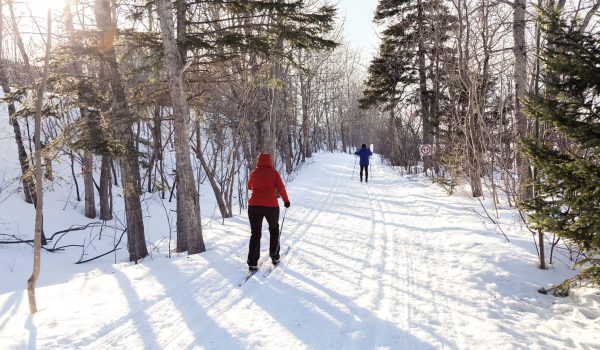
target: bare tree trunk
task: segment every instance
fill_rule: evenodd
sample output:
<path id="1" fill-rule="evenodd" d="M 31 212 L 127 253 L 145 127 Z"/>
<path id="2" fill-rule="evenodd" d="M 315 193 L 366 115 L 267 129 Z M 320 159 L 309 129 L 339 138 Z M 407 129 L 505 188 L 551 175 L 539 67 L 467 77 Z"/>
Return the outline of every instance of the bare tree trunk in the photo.
<path id="1" fill-rule="evenodd" d="M 22 58 L 25 69 L 30 81 L 33 82 L 34 79 L 28 56 L 19 30 L 13 7 L 13 0 L 8 1 L 11 22 L 13 27 L 13 33 Z M 37 207 L 37 197 L 35 188 L 37 188 L 36 184 L 34 184 L 32 175 L 25 176 L 24 180 L 28 182 L 28 186 L 34 206 Z M 12 124 L 15 131 L 15 136 L 17 139 L 17 134 L 20 135 L 20 128 L 17 120 L 15 117 Z M 43 246 L 47 244 L 45 235 L 43 231 L 43 225 L 42 223 L 41 241 Z M 19 151 L 19 157 L 26 157 L 27 155 L 23 146 L 23 152 Z M 28 137 L 30 151 L 33 155 L 33 151 L 31 148 L 31 137 Z M 28 160 L 25 158 L 21 161 L 21 165 L 28 164 Z M 25 120 L 29 136 L 29 125 L 26 117 Z M 17 145 L 22 144 L 22 138 L 21 141 L 17 140 Z M 40 147 L 44 146 L 40 142 Z"/>
<path id="2" fill-rule="evenodd" d="M 232 162 L 229 175 L 227 181 L 228 190 L 226 196 L 226 200 L 228 215 L 233 216 L 233 208 L 232 210 L 233 202 L 233 194 L 234 184 L 236 177 L 239 173 L 239 153 L 237 150 L 240 146 L 236 147 L 232 158 Z M 234 144 L 239 145 L 235 140 L 234 138 Z"/>
<path id="3" fill-rule="evenodd" d="M 155 187 L 153 182 L 156 182 L 156 175 L 153 179 L 153 173 L 157 167 L 162 158 L 162 126 L 161 113 L 162 115 L 161 107 L 155 105 L 152 125 L 151 129 L 153 137 L 153 149 L 151 159 L 149 163 L 148 176 L 148 192 L 153 192 Z M 163 191 L 165 189 L 160 189 Z"/>
<path id="4" fill-rule="evenodd" d="M 231 212 L 228 208 L 226 201 L 226 194 L 223 187 L 220 187 L 216 179 L 216 166 L 212 169 L 206 161 L 202 150 L 200 133 L 201 133 L 200 125 L 200 121 L 195 121 L 195 126 L 196 140 L 197 144 L 195 149 L 196 157 L 200 162 L 207 179 L 208 179 L 214 194 L 222 218 L 228 218 L 232 216 Z M 215 164 L 216 160 L 217 154 L 215 154 Z"/>
<path id="5" fill-rule="evenodd" d="M 281 88 L 277 86 L 270 88 L 269 95 L 269 122 L 266 126 L 267 130 L 266 131 L 266 148 L 267 152 L 273 155 L 274 162 L 276 158 L 275 155 L 279 136 L 278 127 L 278 121 L 284 113 L 282 110 L 282 97 Z M 281 63 L 277 61 L 273 63 L 272 71 L 273 77 L 279 81 L 283 81 L 284 78 L 283 67 Z M 279 37 L 275 45 L 277 50 L 283 51 L 283 38 Z M 281 3 L 281 0 L 277 1 Z"/>
<path id="6" fill-rule="evenodd" d="M 30 174 L 30 166 L 24 145 L 20 128 L 16 115 L 16 108 L 14 102 L 9 102 L 8 105 L 9 121 L 13 128 L 15 139 L 17 145 L 18 155 L 22 173 L 22 177 L 24 197 L 27 203 L 34 203 L 35 199 L 35 184 L 34 184 Z M 4 49 L 2 40 L 0 40 L 0 84 L 3 90 L 5 96 L 11 92 L 7 69 L 5 61 L 2 57 Z M 3 38 L 4 21 L 0 20 L 0 38 Z M 2 0 L 0 0 L 0 19 L 4 18 L 2 11 L 3 7 Z"/>
<path id="7" fill-rule="evenodd" d="M 92 174 L 93 166 L 93 160 L 92 155 L 87 150 L 82 157 L 82 170 L 84 179 L 85 201 L 85 216 L 89 218 L 96 218 L 95 197 L 95 191 Z"/>
<path id="8" fill-rule="evenodd" d="M 129 255 L 130 261 L 136 261 L 148 255 L 145 239 L 143 217 L 141 208 L 139 183 L 140 177 L 138 156 L 135 150 L 134 135 L 132 130 L 133 118 L 130 112 L 121 75 L 118 68 L 114 46 L 116 28 L 111 18 L 111 0 L 95 0 L 95 14 L 98 27 L 101 32 L 101 38 L 98 44 L 98 49 L 106 63 L 105 67 L 109 78 L 113 101 L 111 119 L 115 135 L 126 150 L 120 162 L 126 217 Z"/>
<path id="9" fill-rule="evenodd" d="M 231 217 L 227 208 L 224 198 L 225 195 L 217 183 L 215 179 L 215 175 L 213 171 L 212 171 L 204 158 L 202 150 L 200 145 L 198 145 L 197 152 L 197 157 L 200 161 L 203 169 L 214 193 L 218 208 L 221 214 L 222 218 L 227 218 Z"/>
<path id="10" fill-rule="evenodd" d="M 9 121 L 13 127 L 18 153 L 19 162 L 21 167 L 22 179 L 24 196 L 26 203 L 34 203 L 36 198 L 35 186 L 30 171 L 30 166 L 26 150 L 24 146 L 19 123 L 16 116 L 16 107 L 11 101 L 8 106 Z M 0 58 L 2 68 L 0 68 L 0 84 L 5 95 L 10 93 L 10 90 L 4 65 L 4 60 Z"/>
<path id="11" fill-rule="evenodd" d="M 271 132 L 270 121 L 273 117 L 273 98 L 271 89 L 259 85 L 256 92 L 257 96 L 255 100 L 255 105 L 256 105 L 254 113 L 255 119 L 256 132 L 255 136 L 256 140 L 256 151 L 259 153 L 268 153 L 273 154 L 275 150 L 271 148 L 273 145 L 271 138 Z M 258 71 L 255 74 L 256 77 L 258 75 Z"/>
<path id="12" fill-rule="evenodd" d="M 30 83 L 33 83 L 35 79 L 33 70 L 31 67 L 28 54 L 23 41 L 18 25 L 16 17 L 14 13 L 14 0 L 8 0 L 7 2 L 9 6 L 10 17 L 14 35 L 15 40 L 23 61 L 24 66 Z M 43 155 L 42 156 L 44 159 L 44 165 L 46 170 L 44 177 L 52 181 L 52 166 L 50 158 Z M 33 150 L 31 150 L 31 138 L 28 136 L 30 152 L 33 154 Z M 29 136 L 29 127 L 28 120 L 29 119 L 25 118 L 28 134 Z M 43 233 L 42 233 L 44 245 L 45 245 L 46 239 Z M 41 145 L 42 149 L 46 146 L 42 143 Z M 35 194 L 31 197 L 35 198 Z M 36 187 L 33 184 L 32 187 Z M 34 199 L 34 205 L 36 203 Z"/>
<path id="13" fill-rule="evenodd" d="M 102 157 L 101 165 L 99 198 L 100 204 L 100 219 L 106 221 L 112 219 L 112 201 L 111 190 L 112 186 L 111 171 L 111 161 L 110 156 L 104 155 Z"/>
<path id="14" fill-rule="evenodd" d="M 80 191 L 79 188 L 79 184 L 77 178 L 77 176 L 75 170 L 75 157 L 73 151 L 69 150 L 68 153 L 70 160 L 70 165 L 71 173 L 75 186 L 77 201 L 81 201 Z"/>
<path id="15" fill-rule="evenodd" d="M 441 37 L 444 33 L 439 30 L 435 30 L 433 54 L 432 75 L 433 79 L 432 84 L 433 86 L 431 100 L 431 108 L 430 123 L 432 130 L 432 149 L 440 149 L 439 144 L 439 134 L 440 114 L 441 82 L 443 74 L 441 67 L 441 59 L 440 55 L 444 45 Z M 435 174 L 440 174 L 440 156 L 434 153 L 431 157 Z M 436 10 L 439 10 L 438 5 L 436 1 Z"/>
<path id="16" fill-rule="evenodd" d="M 35 223 L 34 252 L 34 261 L 32 274 L 28 280 L 27 284 L 29 307 L 32 314 L 37 312 L 37 306 L 35 292 L 35 288 L 40 272 L 41 258 L 40 253 L 42 241 L 43 211 L 43 196 L 42 185 L 43 181 L 42 164 L 41 129 L 41 118 L 44 94 L 48 78 L 49 63 L 51 47 L 51 22 L 51 11 L 48 7 L 47 20 L 47 27 L 46 50 L 42 80 L 41 84 L 37 92 L 35 120 L 35 131 L 34 135 L 35 151 L 35 167 L 36 187 L 37 199 Z"/>
<path id="17" fill-rule="evenodd" d="M 419 86 L 419 96 L 421 107 L 423 138 L 423 144 L 431 144 L 430 107 L 430 100 L 427 89 L 426 63 L 425 61 L 424 32 L 421 25 L 424 21 L 423 7 L 422 0 L 417 0 L 417 16 L 419 36 L 418 47 L 418 64 Z M 424 164 L 424 171 L 426 172 L 431 166 L 431 156 L 423 156 Z"/>
<path id="18" fill-rule="evenodd" d="M 282 140 L 283 144 L 285 161 L 286 172 L 288 175 L 292 173 L 293 169 L 293 139 L 291 131 L 292 127 L 287 127 L 285 133 L 285 140 Z"/>
<path id="19" fill-rule="evenodd" d="M 23 42 L 22 37 L 18 29 L 18 25 L 14 11 L 13 5 L 14 1 L 12 0 L 8 0 L 7 3 L 9 8 L 11 23 L 15 35 L 14 36 L 17 46 L 22 57 L 26 72 L 30 80 L 33 81 L 33 72 L 31 68 L 28 55 Z"/>
<path id="20" fill-rule="evenodd" d="M 309 158 L 312 156 L 312 152 L 310 132 L 310 115 L 309 110 L 310 96 L 309 98 L 310 90 L 310 77 L 305 77 L 303 73 L 300 73 L 299 79 L 300 81 L 302 117 L 302 160 L 304 163 L 305 158 Z"/>
<path id="21" fill-rule="evenodd" d="M 522 101 L 525 97 L 526 91 L 526 84 L 527 64 L 525 34 L 526 24 L 525 18 L 526 8 L 526 0 L 514 0 L 514 20 L 513 24 L 514 52 L 515 61 L 514 68 L 515 92 L 515 110 L 517 125 L 517 132 L 519 137 L 523 138 L 527 137 L 527 121 L 522 109 Z M 527 158 L 523 156 L 520 146 L 517 150 L 516 158 L 519 182 L 519 189 L 518 193 L 521 200 L 531 199 L 531 193 L 530 188 L 527 184 L 531 176 L 529 162 Z"/>
<path id="22" fill-rule="evenodd" d="M 176 165 L 177 173 L 177 229 L 186 232 L 188 247 L 188 254 L 195 254 L 205 251 L 205 247 L 202 234 L 199 199 L 194 182 L 194 176 L 190 158 L 189 126 L 190 112 L 187 102 L 185 89 L 182 77 L 184 70 L 180 54 L 177 47 L 174 36 L 174 27 L 171 3 L 169 0 L 157 0 L 156 3 L 160 21 L 170 94 L 173 107 Z"/>
<path id="23" fill-rule="evenodd" d="M 176 27 L 177 38 L 176 42 L 182 64 L 185 64 L 187 59 L 187 49 L 188 39 L 186 29 L 186 19 L 187 4 L 185 0 L 176 0 L 176 13 L 177 29 Z"/>

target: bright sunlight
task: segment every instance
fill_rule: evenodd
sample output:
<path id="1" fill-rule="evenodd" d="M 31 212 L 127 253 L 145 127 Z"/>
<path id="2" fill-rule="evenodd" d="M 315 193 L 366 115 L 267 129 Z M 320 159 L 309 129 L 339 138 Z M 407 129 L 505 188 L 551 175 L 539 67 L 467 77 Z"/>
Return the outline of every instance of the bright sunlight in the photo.
<path id="1" fill-rule="evenodd" d="M 62 11 L 64 5 L 67 0 L 25 0 L 24 2 L 28 4 L 32 11 L 39 13 L 45 13 L 49 6 L 53 11 L 58 10 Z"/>

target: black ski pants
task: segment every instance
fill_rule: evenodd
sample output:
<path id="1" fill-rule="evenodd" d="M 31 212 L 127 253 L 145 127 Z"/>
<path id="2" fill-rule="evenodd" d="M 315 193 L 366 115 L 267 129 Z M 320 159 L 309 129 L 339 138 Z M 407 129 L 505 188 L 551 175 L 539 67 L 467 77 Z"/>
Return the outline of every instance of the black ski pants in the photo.
<path id="1" fill-rule="evenodd" d="M 365 181 L 369 182 L 368 181 L 368 165 L 360 165 L 360 179 L 362 183 L 363 175 L 363 169 L 365 172 Z"/>
<path id="2" fill-rule="evenodd" d="M 266 218 L 270 235 L 270 240 L 269 253 L 271 258 L 277 260 L 280 258 L 279 235 L 279 226 L 278 222 L 279 218 L 279 207 L 253 206 L 248 206 L 248 214 L 250 223 L 251 233 L 248 258 L 247 262 L 249 266 L 257 266 L 260 255 L 260 243 L 261 239 L 263 218 Z"/>

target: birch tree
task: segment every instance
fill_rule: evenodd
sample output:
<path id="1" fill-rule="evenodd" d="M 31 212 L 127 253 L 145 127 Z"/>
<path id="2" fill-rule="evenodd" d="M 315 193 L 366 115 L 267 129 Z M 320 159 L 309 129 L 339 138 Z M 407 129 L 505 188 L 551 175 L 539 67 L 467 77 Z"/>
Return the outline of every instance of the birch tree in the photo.
<path id="1" fill-rule="evenodd" d="M 170 0 L 156 0 L 160 23 L 162 40 L 168 79 L 169 90 L 173 109 L 176 165 L 177 211 L 177 230 L 185 233 L 187 240 L 187 246 L 188 254 L 202 253 L 206 249 L 203 241 L 200 214 L 200 208 L 197 191 L 194 182 L 194 177 L 190 159 L 190 145 L 189 136 L 190 110 L 186 101 L 187 95 L 182 76 L 185 69 L 175 40 L 172 8 Z"/>
<path id="2" fill-rule="evenodd" d="M 35 292 L 35 288 L 40 272 L 41 258 L 40 253 L 42 241 L 43 219 L 43 184 L 42 155 L 41 138 L 42 110 L 44 95 L 48 78 L 49 64 L 51 49 L 52 30 L 51 25 L 52 21 L 50 8 L 48 8 L 47 19 L 47 32 L 44 65 L 43 73 L 41 83 L 37 91 L 35 114 L 35 131 L 34 135 L 35 151 L 35 166 L 36 188 L 37 197 L 36 204 L 34 250 L 34 258 L 32 274 L 28 280 L 27 285 L 29 308 L 32 314 L 37 312 L 37 306 Z"/>
<path id="3" fill-rule="evenodd" d="M 143 218 L 140 200 L 140 181 L 139 162 L 135 146 L 135 136 L 132 130 L 134 121 L 132 113 L 130 112 L 122 77 L 119 71 L 114 47 L 116 31 L 115 23 L 111 18 L 111 0 L 95 0 L 95 16 L 100 34 L 97 48 L 105 63 L 103 67 L 108 77 L 113 100 L 111 107 L 111 120 L 115 135 L 123 147 L 123 153 L 120 159 L 121 171 L 127 230 L 129 255 L 130 261 L 136 261 L 148 255 L 145 239 Z"/>

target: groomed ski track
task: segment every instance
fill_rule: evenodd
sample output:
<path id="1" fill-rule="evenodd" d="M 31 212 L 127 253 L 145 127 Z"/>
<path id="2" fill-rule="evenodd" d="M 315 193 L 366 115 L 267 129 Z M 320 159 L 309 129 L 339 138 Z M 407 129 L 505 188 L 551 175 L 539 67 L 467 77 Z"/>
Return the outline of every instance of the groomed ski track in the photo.
<path id="1" fill-rule="evenodd" d="M 342 154 L 318 154 L 288 186 L 291 203 L 283 229 L 282 246 L 291 245 L 290 253 L 267 279 L 259 272 L 240 288 L 238 284 L 245 272 L 248 231 L 245 215 L 228 221 L 219 233 L 206 238 L 209 250 L 197 256 L 148 260 L 137 266 L 117 265 L 114 273 L 72 282 L 68 290 L 80 288 L 79 293 L 89 293 L 83 312 L 91 313 L 78 325 L 73 319 L 72 334 L 38 334 L 38 341 L 44 348 L 251 349 L 548 349 L 597 348 L 598 321 L 577 313 L 574 304 L 538 294 L 536 288 L 558 278 L 552 271 L 538 271 L 527 235 L 514 237 L 510 245 L 469 208 L 478 208 L 466 195 L 449 196 L 435 185 L 416 177 L 404 177 L 375 159 L 368 184 L 358 182 L 358 167 L 351 181 L 354 156 Z M 268 234 L 265 224 L 261 249 L 265 255 Z M 97 292 L 105 295 L 96 300 Z"/>

